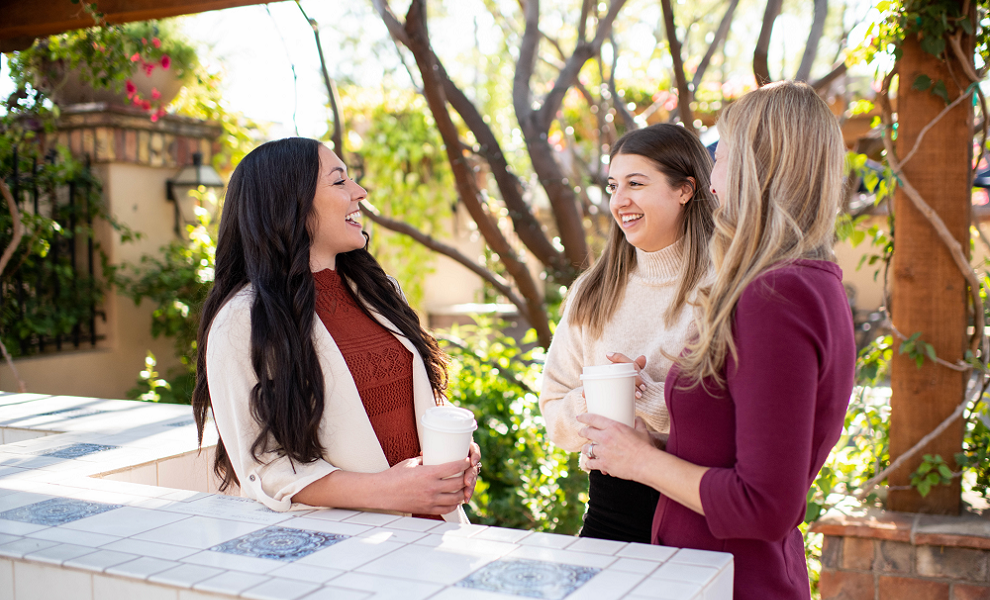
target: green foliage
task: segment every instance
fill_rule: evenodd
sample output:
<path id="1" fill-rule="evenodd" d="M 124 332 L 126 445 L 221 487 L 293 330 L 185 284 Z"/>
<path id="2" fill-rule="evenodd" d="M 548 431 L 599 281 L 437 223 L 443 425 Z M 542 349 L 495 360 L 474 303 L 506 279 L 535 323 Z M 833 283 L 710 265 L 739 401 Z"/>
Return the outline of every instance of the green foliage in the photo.
<path id="1" fill-rule="evenodd" d="M 347 140 L 361 161 L 359 167 L 360 184 L 369 191 L 369 201 L 386 215 L 397 215 L 402 221 L 431 236 L 442 238 L 447 237 L 446 226 L 454 216 L 451 209 L 457 202 L 455 187 L 443 144 L 424 99 L 411 92 L 387 92 L 382 96 L 357 95 L 346 98 L 347 112 L 357 123 Z M 429 272 L 434 253 L 408 237 L 367 224 L 365 228 L 373 234 L 369 249 L 388 272 L 399 280 L 411 304 L 417 305 L 423 297 L 422 281 Z"/>
<path id="2" fill-rule="evenodd" d="M 174 21 L 150 21 L 113 25 L 102 23 L 102 16 L 87 5 L 86 9 L 94 18 L 95 26 L 37 40 L 29 49 L 10 54 L 11 77 L 22 96 L 34 96 L 33 104 L 43 104 L 44 99 L 64 84 L 68 72 L 78 72 L 81 80 L 96 89 L 109 89 L 116 92 L 127 90 L 129 99 L 134 105 L 154 113 L 153 119 L 157 119 L 164 112 L 158 97 L 142 98 L 135 90 L 130 79 L 140 72 L 149 74 L 156 69 L 171 69 L 179 81 L 185 78 L 198 66 L 195 50 L 178 32 Z"/>
<path id="3" fill-rule="evenodd" d="M 41 338 L 51 344 L 57 336 L 69 337 L 77 327 L 87 331 L 93 308 L 102 301 L 106 285 L 86 271 L 82 259 L 73 265 L 70 249 L 74 245 L 84 253 L 85 247 L 80 240 L 93 239 L 92 221 L 105 219 L 123 235 L 124 241 L 132 240 L 133 234 L 110 218 L 103 203 L 100 183 L 82 163 L 73 159 L 65 149 L 47 160 L 38 155 L 35 145 L 17 144 L 14 137 L 0 133 L 0 175 L 15 192 L 20 186 L 21 222 L 24 228 L 22 241 L 0 279 L 4 295 L 0 307 L 0 338 L 14 357 L 38 351 L 33 345 Z M 13 232 L 12 219 L 4 201 L 0 213 L 0 249 L 4 249 L 11 243 Z M 39 212 L 34 212 L 32 195 L 24 192 L 28 174 L 37 184 Z M 13 149 L 18 148 L 19 186 L 13 183 Z M 71 185 L 75 189 L 74 203 L 66 202 L 66 191 Z M 98 243 L 94 243 L 94 262 L 103 255 Z M 36 160 L 38 170 L 31 175 Z"/>
<path id="4" fill-rule="evenodd" d="M 176 355 L 184 367 L 176 373 L 168 373 L 171 380 L 170 396 L 165 402 L 190 403 L 196 367 L 197 341 L 200 310 L 214 281 L 216 242 L 216 226 L 210 221 L 209 212 L 201 207 L 197 207 L 198 225 L 186 225 L 187 240 L 177 240 L 162 248 L 162 258 L 146 255 L 141 258 L 139 265 L 122 265 L 111 272 L 112 280 L 119 290 L 139 304 L 144 299 L 150 300 L 155 307 L 152 314 L 152 334 L 155 338 L 162 336 L 174 338 Z M 202 187 L 192 193 L 202 205 L 218 202 L 212 193 Z M 148 386 L 149 377 L 142 372 L 139 387 L 131 391 L 132 398 L 147 392 L 155 392 L 154 386 Z"/>
<path id="5" fill-rule="evenodd" d="M 916 332 L 902 342 L 899 348 L 899 354 L 906 354 L 916 362 L 916 366 L 920 369 L 927 357 L 934 362 L 937 358 L 934 347 L 920 339 L 921 332 Z"/>
<path id="6" fill-rule="evenodd" d="M 472 522 L 524 529 L 570 534 L 576 533 L 580 528 L 587 498 L 588 478 L 578 466 L 578 456 L 558 449 L 547 438 L 543 419 L 539 412 L 536 388 L 543 363 L 533 351 L 523 352 L 513 339 L 501 333 L 504 323 L 477 317 L 478 325 L 458 326 L 439 336 L 451 358 L 449 395 L 453 402 L 472 411 L 478 418 L 479 428 L 474 437 L 481 447 L 483 469 L 469 511 Z"/>
<path id="7" fill-rule="evenodd" d="M 213 152 L 212 165 L 223 174 L 229 175 L 244 156 L 253 149 L 257 142 L 255 138 L 261 128 L 259 124 L 245 117 L 242 113 L 231 110 L 224 96 L 223 74 L 204 65 L 194 71 L 193 76 L 179 93 L 170 106 L 175 114 L 218 123 L 223 128 L 218 140 L 220 147 L 219 152 Z"/>
<path id="8" fill-rule="evenodd" d="M 921 496 L 924 497 L 929 493 L 932 487 L 939 485 L 947 485 L 951 483 L 953 478 L 959 475 L 953 473 L 942 457 L 938 455 L 924 454 L 922 462 L 914 473 L 911 474 L 910 484 L 915 487 Z"/>

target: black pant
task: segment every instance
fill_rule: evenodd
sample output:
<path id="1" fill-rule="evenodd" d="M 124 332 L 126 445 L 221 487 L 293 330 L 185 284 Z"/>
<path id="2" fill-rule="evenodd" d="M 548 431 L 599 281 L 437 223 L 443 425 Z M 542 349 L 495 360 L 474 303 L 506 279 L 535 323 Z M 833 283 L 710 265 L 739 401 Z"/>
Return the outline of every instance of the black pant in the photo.
<path id="1" fill-rule="evenodd" d="M 610 476 L 595 470 L 590 473 L 589 503 L 580 536 L 628 542 L 650 543 L 653 518 L 659 498 L 660 493 L 652 488 L 639 483 Z"/>

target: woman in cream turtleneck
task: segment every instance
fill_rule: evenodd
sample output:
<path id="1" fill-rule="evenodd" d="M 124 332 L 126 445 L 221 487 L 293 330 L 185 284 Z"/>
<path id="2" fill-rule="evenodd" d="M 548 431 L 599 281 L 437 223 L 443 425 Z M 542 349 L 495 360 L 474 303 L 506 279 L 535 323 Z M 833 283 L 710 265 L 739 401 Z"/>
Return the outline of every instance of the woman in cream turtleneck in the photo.
<path id="1" fill-rule="evenodd" d="M 664 397 L 664 379 L 673 361 L 694 331 L 692 300 L 696 288 L 711 274 L 708 244 L 713 228 L 712 214 L 717 204 L 708 178 L 713 164 L 707 151 L 695 135 L 677 125 L 661 124 L 630 132 L 618 140 L 612 150 L 608 181 L 613 222 L 606 248 L 597 262 L 575 282 L 547 356 L 539 402 L 552 442 L 570 452 L 580 452 L 587 442 L 579 433 L 583 426 L 575 417 L 587 411 L 580 375 L 583 367 L 635 360 L 639 370 L 636 397 L 636 415 L 650 431 L 656 444 L 662 445 L 670 428 Z M 587 537 L 649 543 L 652 520 L 660 493 L 647 486 L 594 471 L 590 473 L 589 505 L 581 535 Z"/>

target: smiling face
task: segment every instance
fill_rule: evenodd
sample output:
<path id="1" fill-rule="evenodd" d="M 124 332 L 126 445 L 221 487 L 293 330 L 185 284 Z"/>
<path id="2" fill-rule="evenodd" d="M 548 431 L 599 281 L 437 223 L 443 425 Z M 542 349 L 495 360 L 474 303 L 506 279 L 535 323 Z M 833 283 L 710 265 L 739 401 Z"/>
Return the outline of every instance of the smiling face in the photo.
<path id="1" fill-rule="evenodd" d="M 310 251 L 310 263 L 312 272 L 335 267 L 336 255 L 365 247 L 366 242 L 361 229 L 361 214 L 359 210 L 359 202 L 367 196 L 366 191 L 354 181 L 348 177 L 344 163 L 327 147 L 321 146 L 319 150 L 320 168 L 312 210 L 309 217 L 312 240 Z"/>
<path id="2" fill-rule="evenodd" d="M 621 228 L 628 242 L 637 248 L 650 252 L 662 249 L 675 242 L 681 236 L 684 205 L 691 199 L 693 192 L 690 185 L 674 187 L 669 184 L 667 178 L 650 159 L 634 154 L 618 154 L 612 158 L 609 169 L 608 188 L 611 195 L 610 208 L 613 217 Z"/>

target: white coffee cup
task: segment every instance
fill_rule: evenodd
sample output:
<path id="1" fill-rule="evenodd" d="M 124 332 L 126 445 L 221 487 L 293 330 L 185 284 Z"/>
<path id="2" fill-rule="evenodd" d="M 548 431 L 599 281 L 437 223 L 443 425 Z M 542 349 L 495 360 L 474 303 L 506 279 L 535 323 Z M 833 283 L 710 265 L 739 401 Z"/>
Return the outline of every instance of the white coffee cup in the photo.
<path id="1" fill-rule="evenodd" d="M 633 427 L 635 419 L 635 380 L 638 371 L 633 363 L 615 363 L 601 366 L 585 366 L 581 375 L 588 412 L 592 414 L 598 414 Z"/>
<path id="2" fill-rule="evenodd" d="M 472 434 L 477 428 L 477 423 L 472 413 L 466 409 L 450 406 L 429 408 L 423 414 L 421 420 L 423 461 L 423 465 L 437 465 L 460 460 L 468 457 L 472 440 Z"/>

